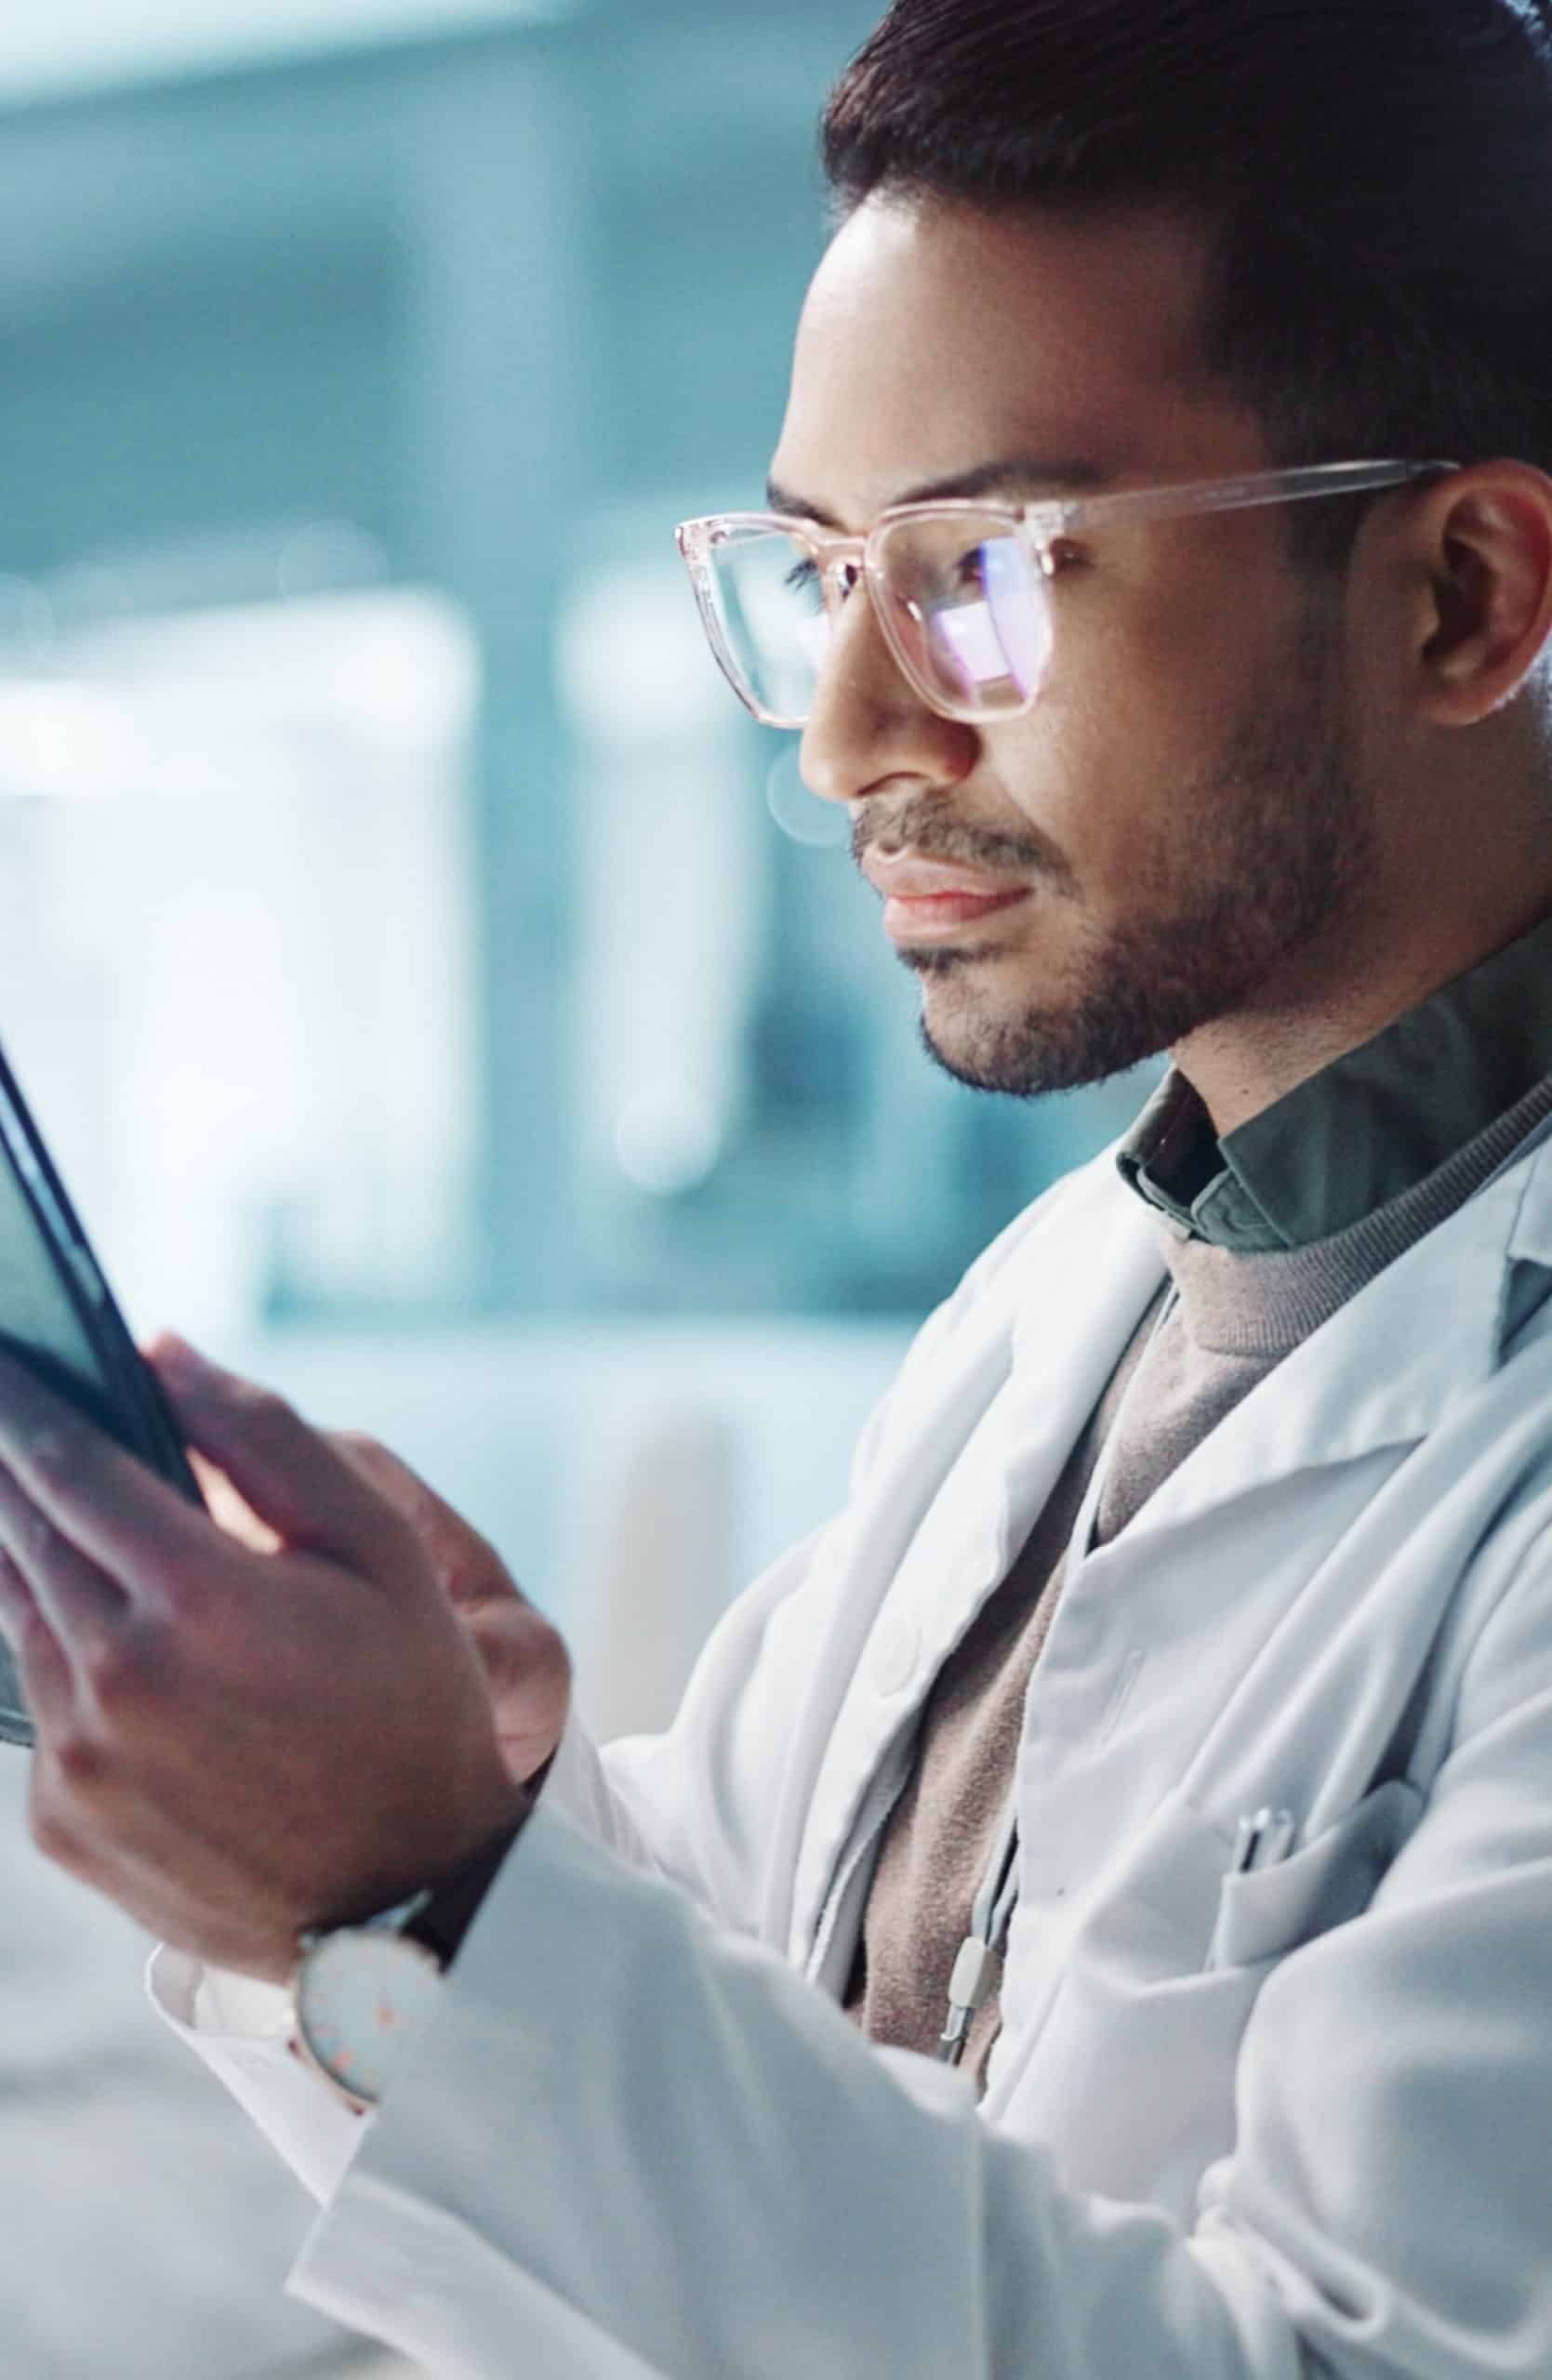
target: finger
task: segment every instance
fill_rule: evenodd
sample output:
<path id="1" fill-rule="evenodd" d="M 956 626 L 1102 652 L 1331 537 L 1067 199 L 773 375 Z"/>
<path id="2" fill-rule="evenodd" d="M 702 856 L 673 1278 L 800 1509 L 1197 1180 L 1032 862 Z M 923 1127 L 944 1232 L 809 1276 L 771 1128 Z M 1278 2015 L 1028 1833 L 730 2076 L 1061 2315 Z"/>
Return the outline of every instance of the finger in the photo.
<path id="1" fill-rule="evenodd" d="M 128 1602 L 116 1584 L 27 1499 L 9 1473 L 0 1466 L 0 1541 L 38 1612 L 72 1666 L 95 1656 L 107 1632 L 124 1618 Z"/>
<path id="2" fill-rule="evenodd" d="M 332 1431 L 328 1433 L 329 1441 L 344 1459 L 408 1520 L 414 1521 L 432 1493 L 411 1467 L 377 1440 L 355 1431 Z"/>
<path id="3" fill-rule="evenodd" d="M 408 1522 L 430 1558 L 444 1594 L 465 1613 L 490 1604 L 522 1604 L 525 1601 L 493 1546 L 409 1465 L 373 1438 L 352 1432 L 333 1432 L 329 1440 Z"/>
<path id="4" fill-rule="evenodd" d="M 352 1464 L 279 1395 L 220 1368 L 172 1334 L 163 1334 L 148 1353 L 189 1443 L 222 1471 L 253 1514 L 277 1532 L 286 1545 L 331 1555 L 381 1584 L 391 1584 L 407 1573 L 406 1551 L 415 1541 L 400 1514 Z"/>
<path id="5" fill-rule="evenodd" d="M 205 1558 L 211 1544 L 224 1542 L 205 1514 L 10 1356 L 0 1355 L 0 1462 L 8 1468 L 27 1502 L 88 1559 L 128 1593 L 158 1600 L 172 1572 Z M 24 1546 L 11 1548 L 27 1572 Z"/>
<path id="6" fill-rule="evenodd" d="M 565 1646 L 556 1632 L 532 1612 L 511 1604 L 499 1613 L 493 1609 L 469 1622 L 469 1633 L 485 1671 L 498 1743 L 510 1773 L 524 1784 L 548 1759 L 564 1731 L 570 1696 L 571 1664 Z"/>
<path id="7" fill-rule="evenodd" d="M 69 1661 L 10 1554 L 0 1549 L 0 1630 L 9 1646 L 27 1706 L 42 1733 L 74 1703 L 74 1683 Z"/>

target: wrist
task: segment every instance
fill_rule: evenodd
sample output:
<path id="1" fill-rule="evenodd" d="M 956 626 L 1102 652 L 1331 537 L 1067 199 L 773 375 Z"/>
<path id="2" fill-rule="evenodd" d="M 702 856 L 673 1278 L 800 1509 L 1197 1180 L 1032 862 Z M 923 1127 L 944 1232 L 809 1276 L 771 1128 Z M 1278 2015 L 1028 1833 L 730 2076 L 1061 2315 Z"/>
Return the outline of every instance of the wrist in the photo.
<path id="1" fill-rule="evenodd" d="M 290 2045 L 294 2053 L 312 2065 L 357 2114 L 378 2105 L 394 2062 L 433 2017 L 444 1980 L 532 1808 L 531 1795 L 521 1792 L 521 1807 L 455 1870 L 392 1906 L 351 1924 L 306 1929 L 299 1937 L 291 1986 L 295 2026 Z"/>

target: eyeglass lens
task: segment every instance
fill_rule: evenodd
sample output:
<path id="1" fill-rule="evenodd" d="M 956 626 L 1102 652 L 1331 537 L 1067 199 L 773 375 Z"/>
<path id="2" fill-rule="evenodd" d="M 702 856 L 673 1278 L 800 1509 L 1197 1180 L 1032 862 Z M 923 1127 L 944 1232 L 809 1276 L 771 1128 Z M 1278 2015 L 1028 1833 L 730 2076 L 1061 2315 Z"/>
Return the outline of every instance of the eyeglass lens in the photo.
<path id="1" fill-rule="evenodd" d="M 1024 542 L 1003 520 L 960 515 L 921 515 L 887 524 L 877 544 L 886 629 L 903 665 L 927 701 L 955 716 L 985 720 L 1023 709 L 1037 693 L 1051 656 L 1051 621 L 1043 577 Z M 749 699 L 768 718 L 796 726 L 806 722 L 832 636 L 817 549 L 782 532 L 749 527 L 716 544 L 709 558 L 713 605 L 729 658 Z"/>

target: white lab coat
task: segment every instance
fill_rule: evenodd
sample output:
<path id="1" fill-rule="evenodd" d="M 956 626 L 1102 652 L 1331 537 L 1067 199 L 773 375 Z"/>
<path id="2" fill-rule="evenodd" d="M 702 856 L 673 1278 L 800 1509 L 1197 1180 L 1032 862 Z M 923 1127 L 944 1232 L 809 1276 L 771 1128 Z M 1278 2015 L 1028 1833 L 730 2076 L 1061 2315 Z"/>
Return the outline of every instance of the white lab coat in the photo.
<path id="1" fill-rule="evenodd" d="M 273 2041 L 243 2036 L 278 2008 L 159 1953 L 158 1998 L 327 2203 L 289 2284 L 299 2296 L 460 2380 L 1548 2380 L 1552 2355 L 1552 1151 L 1545 1133 L 1446 1225 L 1412 1250 L 1260 1384 L 1107 1547 L 1075 1553 L 1027 1706 L 1018 1761 L 1021 1880 L 986 2096 L 927 2057 L 868 2045 L 839 2009 L 875 1845 L 929 1682 L 1006 1569 L 1164 1271 L 1156 1223 L 1101 1158 L 1021 1217 L 925 1328 L 861 1443 L 847 1510 L 754 1585 L 712 1635 L 671 1732 L 594 1750 L 573 1723 L 545 1792 L 449 1977 L 442 2007 L 370 2121 L 357 2123 Z M 1301 1830 L 1285 1864 L 1228 1878 L 1240 1818 L 1285 1805 Z"/>

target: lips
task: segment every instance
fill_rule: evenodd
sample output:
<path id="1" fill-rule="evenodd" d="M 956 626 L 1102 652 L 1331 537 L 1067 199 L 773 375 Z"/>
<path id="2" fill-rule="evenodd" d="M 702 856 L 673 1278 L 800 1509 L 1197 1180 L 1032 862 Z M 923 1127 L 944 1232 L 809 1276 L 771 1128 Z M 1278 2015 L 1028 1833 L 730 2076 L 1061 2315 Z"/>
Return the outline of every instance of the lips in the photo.
<path id="1" fill-rule="evenodd" d="M 884 929 L 895 943 L 920 943 L 949 936 L 1028 899 L 1028 888 L 962 864 L 933 862 L 905 853 L 891 853 L 871 849 L 861 862 L 863 874 L 885 896 Z"/>
<path id="2" fill-rule="evenodd" d="M 861 861 L 862 874 L 889 900 L 906 902 L 956 898 L 972 901 L 1002 903 L 1023 894 L 1023 887 L 1010 887 L 1007 879 L 962 863 L 935 862 L 902 853 L 894 853 L 870 848 Z"/>

